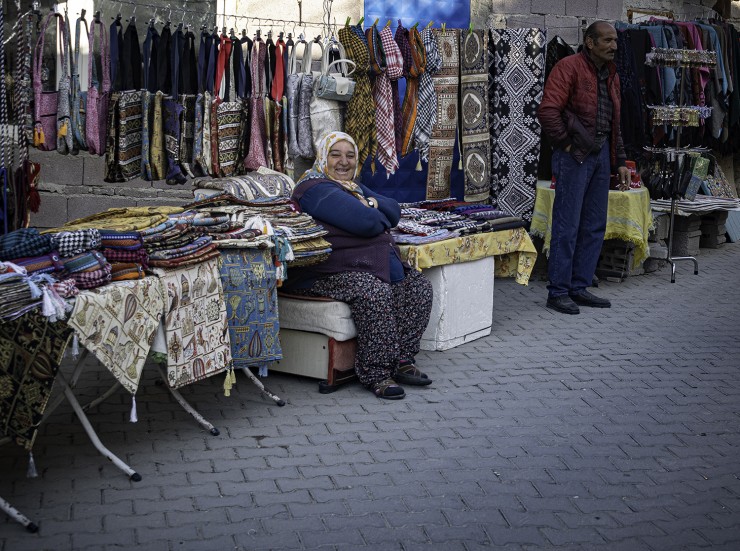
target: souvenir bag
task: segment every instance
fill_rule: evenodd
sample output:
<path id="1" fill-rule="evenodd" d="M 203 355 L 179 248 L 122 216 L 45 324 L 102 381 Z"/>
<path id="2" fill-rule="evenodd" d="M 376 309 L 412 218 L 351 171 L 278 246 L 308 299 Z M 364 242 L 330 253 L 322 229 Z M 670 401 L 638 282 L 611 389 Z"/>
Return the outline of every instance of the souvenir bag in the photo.
<path id="1" fill-rule="evenodd" d="M 325 119 L 323 116 L 324 107 L 320 102 L 314 103 L 315 111 L 315 117 L 312 113 L 312 104 L 314 97 L 314 83 L 320 75 L 320 71 L 316 72 L 312 72 L 312 50 L 313 44 L 317 44 L 320 48 L 321 54 L 320 58 L 323 60 L 324 48 L 320 42 L 309 42 L 304 52 L 303 63 L 303 73 L 298 105 L 299 126 L 298 141 L 300 145 L 301 156 L 305 158 L 313 158 L 315 155 L 315 149 L 313 136 L 314 132 L 313 127 L 315 123 L 321 125 Z"/>
<path id="2" fill-rule="evenodd" d="M 198 89 L 197 76 L 197 67 L 195 57 L 195 35 L 191 32 L 186 32 L 184 38 L 185 43 L 183 50 L 182 69 L 180 76 L 179 89 L 181 93 L 179 102 L 183 106 L 179 150 L 179 156 L 182 170 L 190 177 L 194 177 L 192 167 L 195 133 L 195 116 L 196 94 Z"/>
<path id="3" fill-rule="evenodd" d="M 141 95 L 142 122 L 141 141 L 141 178 L 150 181 L 154 179 L 151 163 L 151 148 L 153 113 L 153 96 L 152 89 L 156 88 L 151 80 L 156 79 L 156 74 L 152 69 L 152 58 L 156 61 L 157 45 L 159 35 L 152 21 L 148 26 L 147 33 L 143 46 L 143 87 Z"/>
<path id="4" fill-rule="evenodd" d="M 310 133 L 310 118 L 304 121 L 299 118 L 299 108 L 300 96 L 303 79 L 303 63 L 302 58 L 299 60 L 296 54 L 298 45 L 302 44 L 307 47 L 306 41 L 302 39 L 297 40 L 291 49 L 288 66 L 288 74 L 285 87 L 285 92 L 287 100 L 287 125 L 288 157 L 305 156 L 306 151 L 302 149 L 298 137 L 300 133 L 299 127 L 302 122 L 309 125 L 308 133 Z M 300 71 L 297 65 L 300 61 Z M 305 135 L 306 130 L 302 131 Z"/>
<path id="5" fill-rule="evenodd" d="M 178 28 L 172 36 L 170 55 L 171 83 L 171 96 L 163 97 L 163 118 L 164 140 L 167 163 L 166 183 L 170 185 L 180 185 L 185 183 L 187 179 L 180 166 L 180 151 L 181 127 L 183 107 L 178 101 L 179 86 L 180 52 L 179 44 L 183 41 L 182 29 Z"/>
<path id="6" fill-rule="evenodd" d="M 163 121 L 163 92 L 157 91 L 152 97 L 153 106 L 152 109 L 152 115 L 150 124 L 151 128 L 151 138 L 149 144 L 149 155 L 152 180 L 165 180 L 167 169 L 167 162 L 165 153 Z"/>
<path id="7" fill-rule="evenodd" d="M 214 94 L 220 99 L 216 109 L 218 132 L 218 154 L 219 176 L 229 176 L 236 173 L 241 163 L 239 157 L 242 132 L 244 128 L 242 122 L 242 110 L 244 91 L 244 80 L 239 72 L 235 73 L 233 69 L 235 64 L 230 56 L 237 56 L 237 60 L 242 60 L 242 51 L 238 40 L 222 36 L 216 75 Z M 244 62 L 238 61 L 237 65 Z"/>
<path id="8" fill-rule="evenodd" d="M 310 104 L 310 111 L 312 134 L 312 142 L 314 149 L 319 140 L 328 131 L 344 131 L 344 120 L 345 102 L 349 100 L 354 89 L 354 83 L 347 76 L 347 66 L 351 65 L 354 72 L 354 62 L 346 59 L 346 54 L 342 45 L 337 43 L 327 45 L 322 54 L 322 68 L 321 75 L 314 80 L 314 92 Z M 340 57 L 339 59 L 330 63 L 328 61 L 330 53 L 333 47 L 337 47 Z M 331 67 L 342 63 L 342 74 L 335 76 L 329 72 Z M 320 97 L 319 92 L 323 90 L 324 95 Z M 351 88 L 346 82 L 352 82 Z M 342 97 L 342 100 L 337 100 L 336 97 Z"/>
<path id="9" fill-rule="evenodd" d="M 79 73 L 80 69 L 79 62 L 80 38 L 80 31 L 81 23 L 84 23 L 85 29 L 85 36 L 89 37 L 89 30 L 87 22 L 84 18 L 84 9 L 82 14 L 76 21 L 74 54 L 71 59 L 70 63 L 71 71 L 71 122 L 74 144 L 73 153 L 77 153 L 80 150 L 87 150 L 86 137 L 86 114 L 87 92 L 81 91 Z"/>
<path id="10" fill-rule="evenodd" d="M 107 136 L 108 108 L 108 100 L 110 92 L 110 58 L 108 36 L 101 21 L 97 19 L 92 22 L 88 37 L 90 51 L 88 59 L 88 85 L 85 124 L 85 136 L 89 154 L 104 155 Z M 97 68 L 94 52 L 95 28 L 99 28 L 99 42 L 102 78 L 98 81 Z"/>
<path id="11" fill-rule="evenodd" d="M 121 92 L 115 91 L 110 94 L 109 98 L 107 130 L 108 130 L 106 142 L 105 155 L 105 171 L 104 180 L 108 182 L 121 182 L 125 181 L 121 172 L 119 155 L 118 138 L 118 130 L 120 122 L 120 116 L 119 112 Z"/>
<path id="12" fill-rule="evenodd" d="M 62 45 L 62 58 L 61 63 L 62 73 L 59 79 L 58 84 L 57 123 L 57 151 L 62 154 L 68 154 L 74 152 L 74 144 L 71 120 L 71 104 L 70 61 L 70 36 L 69 32 L 70 28 L 69 21 L 66 15 L 65 16 L 61 35 Z"/>
<path id="13" fill-rule="evenodd" d="M 141 176 L 142 136 L 143 117 L 142 110 L 142 57 L 134 18 L 132 18 L 127 26 L 124 36 L 123 45 L 121 74 L 123 90 L 120 101 L 120 127 L 119 142 L 121 171 L 125 181 Z"/>
<path id="14" fill-rule="evenodd" d="M 55 150 L 57 146 L 57 116 L 59 100 L 59 93 L 56 89 L 52 91 L 43 91 L 43 83 L 49 80 L 49 69 L 43 65 L 43 54 L 45 37 L 50 21 L 54 18 L 58 20 L 61 36 L 64 37 L 65 26 L 63 17 L 59 14 L 52 12 L 47 17 L 40 31 L 35 49 L 33 61 L 34 120 L 33 142 L 36 147 L 45 151 Z"/>
<path id="15" fill-rule="evenodd" d="M 348 102 L 351 98 L 353 94 L 355 86 L 355 82 L 350 76 L 354 71 L 356 66 L 354 62 L 347 59 L 345 50 L 341 43 L 336 42 L 327 47 L 322 57 L 322 69 L 321 74 L 315 84 L 314 91 L 316 97 L 323 99 L 344 102 Z M 329 55 L 333 45 L 338 48 L 339 58 L 328 64 Z M 331 73 L 332 66 L 341 65 L 341 73 Z M 346 71 L 349 64 L 351 67 L 351 71 Z"/>
<path id="16" fill-rule="evenodd" d="M 244 167 L 249 170 L 256 170 L 260 167 L 267 167 L 266 142 L 266 128 L 264 99 L 266 94 L 265 81 L 265 63 L 267 47 L 261 39 L 257 38 L 253 43 L 250 66 L 252 86 L 249 115 L 250 119 L 249 142 L 249 148 L 248 153 L 244 160 Z"/>
<path id="17" fill-rule="evenodd" d="M 211 148 L 211 112 L 213 81 L 207 77 L 214 71 L 215 59 L 214 53 L 216 49 L 212 35 L 203 32 L 201 38 L 201 46 L 199 52 L 199 85 L 201 92 L 196 99 L 195 120 L 195 138 L 198 143 L 194 144 L 194 159 L 193 163 L 202 175 L 212 175 Z"/>
<path id="18" fill-rule="evenodd" d="M 277 171 L 284 172 L 285 156 L 285 132 L 282 124 L 283 110 L 283 103 L 285 87 L 285 60 L 287 48 L 281 34 L 275 44 L 275 70 L 271 87 L 271 98 L 269 102 L 269 108 L 271 111 L 270 138 L 272 161 L 272 168 Z"/>

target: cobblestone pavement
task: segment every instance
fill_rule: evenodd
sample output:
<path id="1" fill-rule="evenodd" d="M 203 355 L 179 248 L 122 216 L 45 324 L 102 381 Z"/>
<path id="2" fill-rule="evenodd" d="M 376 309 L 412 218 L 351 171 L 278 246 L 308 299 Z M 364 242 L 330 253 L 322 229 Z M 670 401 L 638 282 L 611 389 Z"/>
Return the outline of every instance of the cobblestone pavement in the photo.
<path id="1" fill-rule="evenodd" d="M 740 243 L 713 250 L 701 249 L 699 276 L 692 275 L 689 264 L 679 264 L 677 282 L 671 285 L 668 270 L 603 285 L 596 291 L 614 302 L 610 310 L 584 309 L 580 316 L 563 316 L 545 308 L 546 285 L 538 279 L 525 288 L 509 280 L 496 280 L 493 334 L 446 352 L 423 352 L 417 361 L 435 381 L 431 388 L 408 388 L 405 401 L 380 401 L 355 383 L 331 395 L 319 395 L 315 381 L 273 373 L 265 381 L 289 403 L 281 408 L 261 397 L 242 374 L 230 398 L 223 397 L 221 376 L 186 388 L 182 394 L 222 430 L 213 437 L 181 410 L 163 387 L 155 384 L 157 370 L 148 366 L 137 398 L 139 423 L 128 423 L 130 398 L 120 391 L 89 414 L 104 442 L 139 471 L 144 480 L 132 482 L 96 452 L 66 404 L 41 429 L 34 454 L 40 477 L 26 479 L 27 455 L 12 444 L 2 447 L 0 494 L 38 522 L 39 534 L 28 534 L 16 523 L 0 517 L 1 551 L 43 550 L 202 550 L 381 549 L 625 550 L 740 549 Z M 78 391 L 88 399 L 113 382 L 107 372 L 91 363 Z"/>

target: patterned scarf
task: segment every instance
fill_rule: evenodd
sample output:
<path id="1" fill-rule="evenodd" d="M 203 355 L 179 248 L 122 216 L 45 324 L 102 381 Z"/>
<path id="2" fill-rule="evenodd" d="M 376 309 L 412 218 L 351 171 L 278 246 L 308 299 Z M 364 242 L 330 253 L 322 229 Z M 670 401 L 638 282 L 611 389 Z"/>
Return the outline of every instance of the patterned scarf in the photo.
<path id="1" fill-rule="evenodd" d="M 317 149 L 316 158 L 312 168 L 304 173 L 296 184 L 296 187 L 306 181 L 313 179 L 329 179 L 339 184 L 348 191 L 359 198 L 363 198 L 363 192 L 359 185 L 353 181 L 338 181 L 328 175 L 327 169 L 329 153 L 334 144 L 340 141 L 347 141 L 353 145 L 355 152 L 355 158 L 359 160 L 358 153 L 358 146 L 349 134 L 342 132 L 329 132 L 322 137 L 317 144 Z M 353 178 L 357 177 L 360 168 L 358 163 L 355 168 Z"/>
<path id="2" fill-rule="evenodd" d="M 437 119 L 437 101 L 432 76 L 438 72 L 442 65 L 442 61 L 436 37 L 430 28 L 425 28 L 420 35 L 426 54 L 426 69 L 421 75 L 419 79 L 417 118 L 414 128 L 413 137 L 416 149 L 419 151 L 420 157 L 424 162 L 428 161 L 429 149 L 429 142 L 433 127 Z"/>
<path id="3" fill-rule="evenodd" d="M 373 89 L 373 96 L 376 108 L 376 121 L 378 145 L 378 159 L 385 168 L 388 175 L 395 173 L 399 166 L 395 145 L 395 135 L 393 114 L 393 100 L 391 79 L 396 80 L 403 74 L 403 60 L 397 45 L 393 40 L 391 31 L 387 26 L 378 33 L 377 26 L 372 26 L 367 32 L 373 72 L 377 72 Z"/>
<path id="4" fill-rule="evenodd" d="M 356 143 L 359 151 L 358 166 L 362 165 L 369 155 L 374 157 L 377 147 L 377 139 L 375 125 L 374 105 L 372 95 L 372 89 L 368 73 L 370 61 L 369 50 L 363 33 L 361 39 L 356 29 L 346 26 L 338 31 L 340 41 L 345 48 L 348 59 L 356 63 L 355 78 L 355 89 L 352 97 L 347 106 L 345 130 L 349 135 L 354 137 L 353 143 Z"/>
<path id="5" fill-rule="evenodd" d="M 411 151 L 412 145 L 412 140 L 418 112 L 419 79 L 425 70 L 426 64 L 426 55 L 420 34 L 417 29 L 412 27 L 408 32 L 408 43 L 412 62 L 407 77 L 407 86 L 402 109 L 403 123 L 402 147 L 401 154 L 406 155 Z"/>

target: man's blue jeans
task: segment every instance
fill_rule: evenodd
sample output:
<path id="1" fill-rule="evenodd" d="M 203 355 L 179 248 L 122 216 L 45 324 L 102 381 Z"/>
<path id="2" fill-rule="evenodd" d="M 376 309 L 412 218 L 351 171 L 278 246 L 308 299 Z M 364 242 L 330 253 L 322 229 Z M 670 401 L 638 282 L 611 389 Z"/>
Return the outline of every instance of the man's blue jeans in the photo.
<path id="1" fill-rule="evenodd" d="M 610 174 L 610 163 L 609 144 L 608 139 L 598 153 L 591 153 L 580 165 L 569 153 L 559 149 L 553 150 L 552 167 L 556 182 L 552 221 L 552 230 L 548 264 L 549 296 L 553 297 L 577 293 L 591 285 L 602 246 L 606 225 Z"/>

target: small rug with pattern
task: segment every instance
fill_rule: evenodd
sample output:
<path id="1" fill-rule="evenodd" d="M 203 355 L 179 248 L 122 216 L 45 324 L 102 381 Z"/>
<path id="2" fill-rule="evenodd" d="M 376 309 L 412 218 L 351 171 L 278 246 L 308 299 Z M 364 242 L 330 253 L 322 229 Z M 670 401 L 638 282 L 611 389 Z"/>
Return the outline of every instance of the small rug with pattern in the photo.
<path id="1" fill-rule="evenodd" d="M 435 30 L 437 43 L 442 62 L 439 72 L 431 76 L 437 98 L 437 116 L 431 132 L 426 189 L 426 199 L 440 199 L 450 197 L 451 175 L 458 119 L 458 90 L 460 81 L 459 72 L 460 62 L 459 51 L 460 29 Z"/>
<path id="2" fill-rule="evenodd" d="M 488 113 L 488 72 L 489 68 L 488 43 L 488 33 L 482 30 L 463 31 L 460 54 L 461 76 L 461 122 L 462 160 L 464 175 L 464 200 L 468 202 L 486 201 L 490 193 L 490 143 Z"/>
<path id="3" fill-rule="evenodd" d="M 18 444 L 31 450 L 41 420 L 51 394 L 53 383 L 72 332 L 65 322 L 50 323 L 38 310 L 33 310 L 14 320 L 0 323 L 0 428 L 2 435 L 10 437 Z"/>

